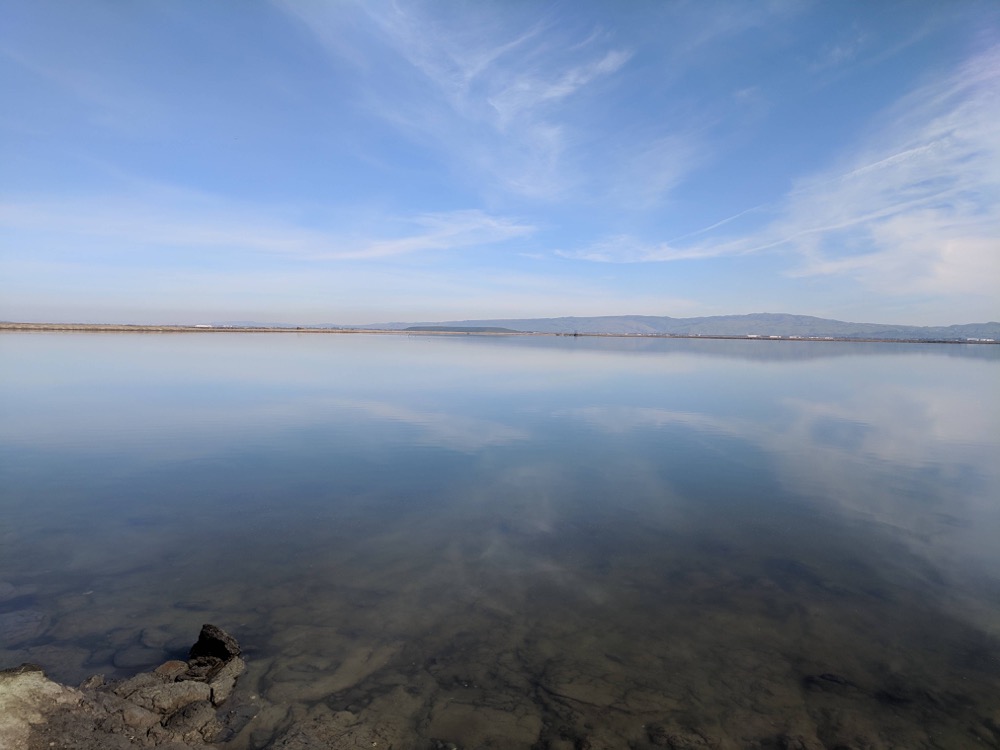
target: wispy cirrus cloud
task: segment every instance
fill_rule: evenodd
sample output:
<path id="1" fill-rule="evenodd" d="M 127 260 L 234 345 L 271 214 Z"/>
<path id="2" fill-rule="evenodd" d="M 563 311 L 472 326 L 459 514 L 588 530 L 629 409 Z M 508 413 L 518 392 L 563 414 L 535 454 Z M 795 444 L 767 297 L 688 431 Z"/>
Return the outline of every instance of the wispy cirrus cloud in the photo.
<path id="1" fill-rule="evenodd" d="M 345 243 L 356 247 L 318 255 L 319 258 L 340 259 L 367 259 L 434 250 L 471 249 L 484 245 L 494 244 L 530 234 L 535 228 L 507 218 L 492 216 L 480 210 L 466 210 L 441 213 L 422 214 L 407 218 L 405 222 L 414 228 L 404 236 L 385 239 L 366 239 Z"/>
<path id="2" fill-rule="evenodd" d="M 362 7 L 395 52 L 419 70 L 455 111 L 464 117 L 486 122 L 501 131 L 516 129 L 544 116 L 540 110 L 579 92 L 593 82 L 618 71 L 631 57 L 630 50 L 611 47 L 602 34 L 591 33 L 581 40 L 574 32 L 560 32 L 551 21 L 535 20 L 526 28 L 504 15 L 483 9 L 461 18 L 446 19 L 431 14 L 416 6 L 403 8 L 396 4 L 365 3 Z"/>
<path id="3" fill-rule="evenodd" d="M 422 144 L 434 144 L 463 171 L 472 169 L 488 178 L 493 187 L 531 198 L 555 198 L 563 195 L 575 184 L 588 178 L 580 172 L 579 130 L 586 125 L 563 109 L 573 100 L 590 96 L 594 85 L 619 73 L 633 56 L 630 48 L 614 44 L 601 29 L 566 27 L 565 20 L 521 14 L 500 7 L 476 4 L 443 12 L 430 6 L 379 2 L 329 5 L 288 2 L 279 5 L 302 22 L 334 58 L 348 61 L 366 82 L 362 95 L 369 110 Z"/>
<path id="4" fill-rule="evenodd" d="M 778 234 L 787 234 L 802 260 L 794 275 L 846 274 L 880 291 L 927 291 L 947 289 L 957 292 L 987 293 L 1000 275 L 1000 132 L 994 124 L 1000 120 L 1000 46 L 968 62 L 952 75 L 919 89 L 897 103 L 879 124 L 880 134 L 838 175 L 821 175 L 800 185 L 790 198 L 785 216 L 777 223 Z"/>
<path id="5" fill-rule="evenodd" d="M 974 57 L 955 71 L 910 93 L 885 112 L 862 142 L 831 169 L 800 180 L 784 198 L 770 205 L 754 207 L 683 238 L 667 242 L 651 242 L 628 236 L 608 237 L 582 249 L 560 251 L 561 256 L 583 260 L 619 263 L 670 261 L 743 255 L 770 250 L 789 254 L 794 264 L 787 272 L 793 276 L 844 275 L 881 292 L 950 291 L 956 293 L 991 293 L 1000 274 L 1000 128 L 1000 47 Z M 717 232 L 749 214 L 771 218 L 741 233 Z"/>
<path id="6" fill-rule="evenodd" d="M 497 125 L 502 129 L 519 117 L 528 114 L 549 102 L 554 102 L 570 96 L 599 77 L 612 74 L 621 68 L 630 58 L 630 53 L 622 50 L 610 50 L 599 58 L 559 70 L 545 78 L 536 71 L 526 71 L 501 84 L 496 92 L 488 96 L 487 100 L 497 113 Z"/>
<path id="7" fill-rule="evenodd" d="M 638 263 L 701 259 L 753 252 L 757 248 L 738 241 L 686 246 L 670 242 L 651 243 L 631 235 L 624 234 L 604 238 L 583 249 L 577 250 L 555 250 L 556 255 L 569 259 L 607 263 Z"/>
<path id="8" fill-rule="evenodd" d="M 607 170 L 611 177 L 609 186 L 604 192 L 606 199 L 631 211 L 645 211 L 654 208 L 678 188 L 689 175 L 712 158 L 713 150 L 694 127 L 650 138 L 639 143 L 631 143 L 617 152 Z"/>
<path id="9" fill-rule="evenodd" d="M 32 201 L 0 201 L 0 228 L 10 231 L 42 232 L 45 236 L 70 238 L 70 245 L 79 247 L 84 240 L 127 245 L 137 248 L 150 246 L 208 251 L 221 249 L 270 254 L 315 261 L 368 260 L 433 251 L 471 250 L 531 234 L 533 227 L 510 218 L 492 215 L 478 209 L 393 216 L 378 216 L 377 228 L 360 225 L 349 231 L 311 227 L 275 212 L 263 213 L 251 206 L 239 205 L 199 195 L 188 195 L 173 203 L 145 197 L 114 195 L 92 198 L 51 199 Z"/>

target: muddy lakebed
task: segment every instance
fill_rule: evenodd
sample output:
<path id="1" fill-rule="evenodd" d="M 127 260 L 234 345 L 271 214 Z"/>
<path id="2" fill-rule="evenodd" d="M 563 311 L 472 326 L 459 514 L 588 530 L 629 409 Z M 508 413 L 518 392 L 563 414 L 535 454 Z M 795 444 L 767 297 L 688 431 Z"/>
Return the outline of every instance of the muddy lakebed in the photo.
<path id="1" fill-rule="evenodd" d="M 122 680 L 185 656 L 202 624 L 215 622 L 238 639 L 247 665 L 231 699 L 255 710 L 228 747 L 520 748 L 1000 748 L 1000 347 L 809 342 L 261 334 L 190 335 L 17 333 L 0 335 L 0 668 L 36 663 L 52 678 L 73 686 L 96 674 Z"/>

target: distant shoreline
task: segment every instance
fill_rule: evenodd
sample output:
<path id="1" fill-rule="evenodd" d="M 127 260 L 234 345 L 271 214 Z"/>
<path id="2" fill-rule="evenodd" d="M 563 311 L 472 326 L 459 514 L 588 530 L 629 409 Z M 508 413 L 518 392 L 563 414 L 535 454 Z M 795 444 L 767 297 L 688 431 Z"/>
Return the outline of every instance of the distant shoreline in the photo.
<path id="1" fill-rule="evenodd" d="M 353 328 L 238 326 L 97 324 L 0 322 L 0 332 L 78 332 L 101 333 L 260 333 L 329 334 L 367 334 L 421 336 L 527 336 L 647 339 L 730 340 L 817 342 L 940 344 L 975 344 L 998 345 L 1000 341 L 959 339 L 936 339 L 810 336 L 788 335 L 752 335 L 637 333 L 564 333 L 482 330 L 420 330 Z"/>

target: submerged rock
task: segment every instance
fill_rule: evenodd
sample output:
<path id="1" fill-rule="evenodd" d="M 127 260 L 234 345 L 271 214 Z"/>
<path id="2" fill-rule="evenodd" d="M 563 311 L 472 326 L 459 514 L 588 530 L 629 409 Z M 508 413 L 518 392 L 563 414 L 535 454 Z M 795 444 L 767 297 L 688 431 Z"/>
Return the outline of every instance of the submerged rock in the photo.
<path id="1" fill-rule="evenodd" d="M 0 615 L 0 640 L 9 647 L 16 646 L 32 641 L 44 632 L 49 624 L 49 617 L 37 609 L 27 608 Z"/>
<path id="2" fill-rule="evenodd" d="M 115 667 L 122 669 L 138 669 L 151 666 L 157 662 L 162 656 L 161 652 L 138 645 L 133 645 L 116 652 L 112 660 Z"/>
<path id="3" fill-rule="evenodd" d="M 0 603 L 12 598 L 16 595 L 16 588 L 10 583 L 6 581 L 0 580 Z"/>

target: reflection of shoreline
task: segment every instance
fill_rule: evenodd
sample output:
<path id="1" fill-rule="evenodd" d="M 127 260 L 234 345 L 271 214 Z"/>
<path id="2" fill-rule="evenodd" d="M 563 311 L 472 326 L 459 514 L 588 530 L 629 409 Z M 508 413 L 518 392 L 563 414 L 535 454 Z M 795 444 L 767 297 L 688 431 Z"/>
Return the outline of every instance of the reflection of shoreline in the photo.
<path id="1" fill-rule="evenodd" d="M 714 340 L 730 340 L 764 342 L 824 343 L 829 342 L 872 343 L 999 345 L 1000 341 L 990 339 L 896 338 L 781 335 L 753 335 L 638 333 L 590 333 L 586 332 L 560 333 L 517 331 L 477 330 L 467 327 L 433 330 L 353 328 L 343 327 L 287 326 L 167 325 L 47 323 L 30 323 L 0 322 L 0 331 L 114 332 L 161 333 L 297 333 L 426 335 L 433 336 L 497 336 L 506 337 L 603 338 L 637 340 L 647 339 Z"/>

